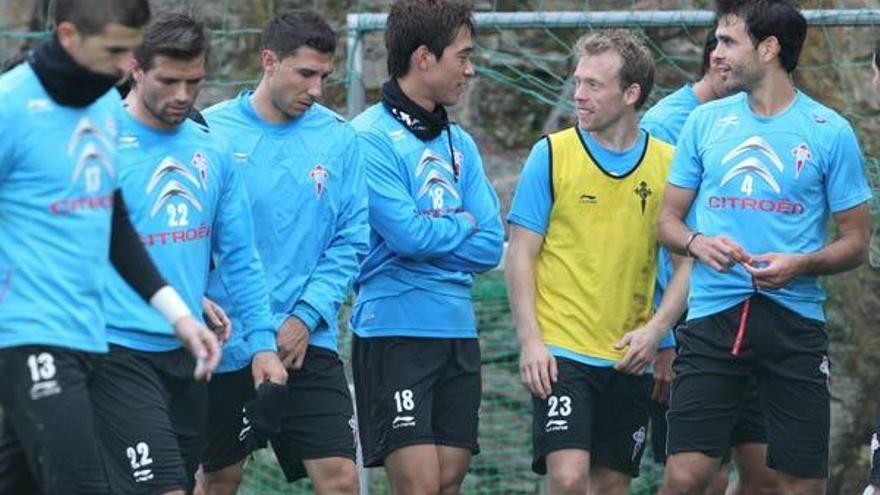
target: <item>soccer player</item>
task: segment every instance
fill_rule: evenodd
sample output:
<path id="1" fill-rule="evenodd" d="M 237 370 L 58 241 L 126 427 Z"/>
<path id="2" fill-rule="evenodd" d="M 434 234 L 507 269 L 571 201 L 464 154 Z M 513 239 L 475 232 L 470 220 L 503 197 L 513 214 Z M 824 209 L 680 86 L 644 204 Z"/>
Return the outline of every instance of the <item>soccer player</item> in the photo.
<path id="1" fill-rule="evenodd" d="M 350 289 L 368 245 L 366 184 L 354 129 L 339 116 L 317 102 L 322 96 L 325 80 L 332 71 L 336 44 L 334 31 L 320 15 L 309 11 L 294 11 L 275 16 L 264 29 L 261 54 L 263 77 L 255 91 L 248 91 L 204 111 L 212 130 L 224 134 L 230 142 L 250 197 L 258 248 L 265 266 L 280 356 L 291 375 L 278 405 L 268 409 L 280 409 L 278 431 L 269 438 L 288 481 L 308 476 L 318 494 L 356 494 L 358 489 L 353 406 L 342 362 L 337 354 L 338 313 Z M 243 425 L 242 407 L 255 397 L 250 364 L 252 348 L 233 334 L 233 339 L 226 345 L 218 376 L 209 385 L 211 414 L 208 446 L 203 465 L 207 494 L 235 494 L 242 477 L 242 467 L 249 450 L 240 438 Z M 212 275 L 209 296 L 229 311 L 235 328 L 243 316 L 223 280 Z M 265 401 L 253 407 L 266 409 Z"/>
<path id="2" fill-rule="evenodd" d="M 394 494 L 458 494 L 472 455 L 478 453 L 477 432 L 481 390 L 481 360 L 470 290 L 475 274 L 487 271 L 498 265 L 504 245 L 497 197 L 485 174 L 478 148 L 469 133 L 449 120 L 446 108 L 458 102 L 475 70 L 471 61 L 474 33 L 471 4 L 463 0 L 399 0 L 392 4 L 385 31 L 389 80 L 383 84 L 381 101 L 367 109 L 352 122 L 359 132 L 369 186 L 370 252 L 361 267 L 357 301 L 351 318 L 353 329 L 353 370 L 364 464 L 370 467 L 384 465 Z"/>
<path id="3" fill-rule="evenodd" d="M 713 29 L 706 39 L 703 50 L 701 77 L 696 83 L 688 84 L 659 101 L 645 113 L 639 125 L 652 135 L 673 145 L 677 143 L 685 120 L 695 108 L 704 103 L 730 95 L 711 56 L 717 44 Z M 735 448 L 739 476 L 734 493 L 757 494 L 774 493 L 773 472 L 766 467 L 766 437 L 764 433 L 763 416 L 756 388 L 753 381 L 731 437 L 731 446 Z M 655 397 L 651 405 L 651 436 L 654 459 L 660 462 L 666 462 L 666 416 L 668 395 Z M 660 247 L 655 303 L 658 304 L 672 274 L 672 260 L 668 249 Z M 705 495 L 723 495 L 727 489 L 731 464 L 731 450 L 726 450 L 718 474 L 707 488 Z M 675 355 L 675 348 L 659 350 L 655 364 L 655 381 L 661 369 L 670 367 Z M 690 277 L 691 261 L 687 260 L 682 266 Z"/>
<path id="4" fill-rule="evenodd" d="M 685 309 L 686 281 L 682 271 L 673 279 L 657 312 L 652 313 L 658 243 L 654 228 L 673 148 L 638 128 L 637 112 L 647 99 L 653 85 L 654 61 L 646 46 L 631 33 L 617 30 L 596 32 L 580 39 L 575 48 L 579 60 L 573 76 L 577 126 L 548 135 L 533 147 L 518 184 L 510 214 L 511 236 L 505 265 L 512 311 L 521 346 L 520 367 L 523 382 L 533 395 L 533 471 L 548 475 L 548 494 L 627 494 L 632 477 L 637 477 L 645 440 L 652 380 L 642 374 L 653 359 L 656 349 Z M 662 346 L 673 345 L 670 338 Z"/>
<path id="5" fill-rule="evenodd" d="M 768 467 L 777 471 L 778 493 L 824 494 L 828 460 L 830 362 L 818 276 L 842 272 L 860 265 L 866 257 L 870 218 L 866 202 L 871 198 L 853 128 L 839 115 L 796 89 L 790 80 L 807 32 L 807 22 L 792 2 L 785 0 L 741 1 L 726 0 L 718 2 L 715 57 L 726 88 L 736 95 L 699 106 L 688 119 L 680 136 L 658 226 L 662 240 L 673 252 L 689 254 L 695 258 L 691 279 L 687 327 L 678 332 L 679 355 L 674 365 L 676 375 L 670 400 L 667 466 L 662 494 L 700 494 L 715 472 L 752 379 L 756 379 L 765 419 Z M 835 239 L 825 245 L 827 217 L 833 216 L 837 228 Z M 693 206 L 696 222 L 690 227 L 682 220 Z"/>
<path id="6" fill-rule="evenodd" d="M 210 373 L 220 356 L 215 336 L 195 320 L 177 292 L 160 277 L 131 225 L 117 183 L 120 171 L 116 158 L 116 139 L 123 106 L 113 86 L 126 75 L 150 12 L 145 0 L 62 0 L 55 3 L 56 30 L 52 39 L 36 48 L 27 61 L 0 77 L 0 239 L 0 403 L 4 416 L 0 465 L 0 493 L 108 494 L 112 491 L 104 469 L 105 457 L 97 439 L 91 384 L 102 354 L 108 351 L 102 296 L 109 260 L 136 292 L 158 310 L 191 352 L 205 363 L 196 373 L 200 377 Z"/>
<path id="7" fill-rule="evenodd" d="M 229 288 L 235 305 L 243 316 L 236 330 L 254 342 L 254 381 L 273 380 L 283 384 L 287 375 L 275 352 L 274 331 L 262 267 L 256 251 L 248 198 L 227 143 L 212 131 L 188 118 L 204 81 L 208 42 L 202 24 L 182 14 L 161 14 L 146 27 L 143 44 L 135 50 L 133 87 L 125 100 L 128 112 L 120 124 L 119 182 L 134 224 L 154 261 L 168 280 L 181 290 L 189 310 L 200 313 L 212 254 L 220 277 Z M 151 311 L 119 276 L 111 276 L 104 290 L 110 352 L 95 374 L 92 385 L 100 436 L 105 446 L 118 493 L 180 493 L 193 487 L 206 420 L 207 390 L 204 383 L 192 380 L 193 359 L 173 336 L 171 327 Z"/>

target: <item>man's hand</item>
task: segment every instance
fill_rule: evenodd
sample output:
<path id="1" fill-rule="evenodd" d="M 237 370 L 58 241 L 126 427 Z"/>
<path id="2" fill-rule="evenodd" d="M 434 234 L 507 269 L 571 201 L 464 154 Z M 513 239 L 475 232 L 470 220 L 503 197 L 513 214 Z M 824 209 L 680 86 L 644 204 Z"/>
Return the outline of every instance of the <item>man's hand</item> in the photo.
<path id="1" fill-rule="evenodd" d="M 726 272 L 738 263 L 748 263 L 751 257 L 742 247 L 730 239 L 724 236 L 713 236 L 697 235 L 691 242 L 689 247 L 690 253 L 702 262 L 718 272 Z"/>
<path id="2" fill-rule="evenodd" d="M 542 399 L 546 399 L 552 392 L 552 384 L 558 380 L 558 372 L 556 358 L 550 354 L 542 339 L 531 339 L 523 344 L 520 356 L 520 369 L 522 382 L 531 393 Z"/>
<path id="3" fill-rule="evenodd" d="M 765 288 L 776 289 L 784 286 L 793 279 L 804 273 L 804 256 L 795 254 L 767 253 L 761 255 L 753 256 L 750 263 L 744 265 L 746 270 L 752 275 L 755 285 L 760 288 Z"/>
<path id="4" fill-rule="evenodd" d="M 206 297 L 203 297 L 203 314 L 210 329 L 214 331 L 217 335 L 218 340 L 221 345 L 226 343 L 231 335 L 232 325 L 231 321 L 221 306 Z"/>
<path id="5" fill-rule="evenodd" d="M 197 321 L 190 314 L 177 320 L 173 326 L 176 336 L 196 359 L 196 366 L 194 372 L 194 379 L 199 380 L 204 379 L 209 380 L 220 359 L 220 348 L 217 338 L 213 332 Z"/>
<path id="6" fill-rule="evenodd" d="M 269 351 L 255 353 L 252 360 L 252 371 L 255 389 L 263 383 L 267 381 L 282 385 L 287 383 L 288 374 L 284 366 L 276 353 Z"/>
<path id="7" fill-rule="evenodd" d="M 285 369 L 293 369 L 297 370 L 301 368 L 303 363 L 310 339 L 310 334 L 308 329 L 303 322 L 294 316 L 289 316 L 279 330 L 277 338 L 278 354 Z"/>
<path id="8" fill-rule="evenodd" d="M 639 375 L 643 373 L 648 364 L 653 361 L 657 348 L 657 346 L 663 335 L 656 329 L 646 325 L 627 333 L 613 345 L 616 350 L 621 350 L 628 347 L 629 348 L 623 358 L 614 365 L 614 369 L 620 372 Z"/>
<path id="9" fill-rule="evenodd" d="M 652 392 L 652 400 L 665 404 L 668 400 L 671 383 L 674 377 L 674 373 L 672 369 L 672 364 L 676 356 L 675 348 L 671 347 L 658 350 L 655 357 L 653 370 L 654 380 L 654 386 Z"/>

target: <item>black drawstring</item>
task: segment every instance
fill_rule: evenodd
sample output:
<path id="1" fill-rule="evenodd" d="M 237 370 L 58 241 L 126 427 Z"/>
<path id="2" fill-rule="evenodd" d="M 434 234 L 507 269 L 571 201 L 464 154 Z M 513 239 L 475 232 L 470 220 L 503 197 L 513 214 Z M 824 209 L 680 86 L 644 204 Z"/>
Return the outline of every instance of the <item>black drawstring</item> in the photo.
<path id="1" fill-rule="evenodd" d="M 455 182 L 459 182 L 460 172 L 460 165 L 456 157 L 451 135 L 452 133 L 452 126 L 447 124 L 446 128 L 448 145 L 450 154 L 454 177 Z"/>

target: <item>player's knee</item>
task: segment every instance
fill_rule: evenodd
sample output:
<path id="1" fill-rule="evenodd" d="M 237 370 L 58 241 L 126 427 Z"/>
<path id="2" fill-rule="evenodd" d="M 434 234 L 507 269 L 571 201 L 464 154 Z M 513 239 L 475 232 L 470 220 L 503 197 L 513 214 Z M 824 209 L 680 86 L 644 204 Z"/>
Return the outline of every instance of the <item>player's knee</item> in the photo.
<path id="1" fill-rule="evenodd" d="M 441 495 L 457 495 L 460 491 L 461 485 L 467 472 L 466 467 L 463 469 L 441 469 L 440 476 L 440 489 Z"/>
<path id="2" fill-rule="evenodd" d="M 590 483 L 590 493 L 598 495 L 627 495 L 630 493 L 629 489 L 631 480 L 627 477 L 622 476 L 620 477 L 605 477 L 601 478 L 593 477 Z"/>
<path id="3" fill-rule="evenodd" d="M 205 495 L 235 495 L 243 479 L 243 470 L 240 464 L 236 464 L 216 471 L 204 474 L 205 487 L 204 491 Z"/>
<path id="4" fill-rule="evenodd" d="M 357 468 L 353 462 L 346 460 L 344 461 L 336 462 L 329 466 L 324 466 L 318 479 L 312 479 L 316 491 L 320 495 L 357 495 L 359 489 Z"/>
<path id="5" fill-rule="evenodd" d="M 459 495 L 461 486 L 464 476 L 462 475 L 458 475 L 453 478 L 441 479 L 441 483 L 440 490 L 441 495 Z"/>
<path id="6" fill-rule="evenodd" d="M 757 462 L 743 462 L 739 467 L 739 480 L 737 491 L 731 492 L 735 495 L 773 495 L 781 492 L 780 483 L 780 473 L 766 466 L 763 459 Z"/>
<path id="7" fill-rule="evenodd" d="M 714 473 L 705 473 L 690 466 L 682 465 L 675 463 L 670 463 L 666 465 L 663 488 L 661 492 L 664 495 L 702 495 L 705 491 Z"/>
<path id="8" fill-rule="evenodd" d="M 721 466 L 718 472 L 713 476 L 704 493 L 706 495 L 724 495 L 727 493 L 730 480 L 730 464 L 726 464 Z"/>
<path id="9" fill-rule="evenodd" d="M 824 479 L 812 478 L 800 478 L 780 473 L 777 477 L 776 493 L 784 493 L 787 495 L 823 495 L 826 491 L 826 484 Z"/>
<path id="10" fill-rule="evenodd" d="M 588 487 L 589 473 L 575 465 L 567 465 L 563 464 L 556 467 L 548 473 L 549 483 L 551 488 L 550 492 L 554 494 L 581 494 L 585 493 Z"/>
<path id="11" fill-rule="evenodd" d="M 425 469 L 415 472 L 397 473 L 390 479 L 392 487 L 392 493 L 395 495 L 440 495 L 440 480 L 436 473 L 430 473 L 431 469 Z"/>
<path id="12" fill-rule="evenodd" d="M 733 495 L 773 495 L 781 492 L 776 478 L 768 468 L 768 473 L 763 473 L 757 476 L 753 475 L 747 475 L 741 470 L 737 489 L 733 491 Z"/>

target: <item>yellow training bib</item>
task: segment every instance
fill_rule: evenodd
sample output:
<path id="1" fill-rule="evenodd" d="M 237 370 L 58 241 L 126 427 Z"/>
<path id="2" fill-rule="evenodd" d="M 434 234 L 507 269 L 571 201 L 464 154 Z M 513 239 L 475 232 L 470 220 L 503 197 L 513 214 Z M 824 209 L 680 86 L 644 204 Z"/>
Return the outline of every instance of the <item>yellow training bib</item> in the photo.
<path id="1" fill-rule="evenodd" d="M 553 204 L 543 245 L 536 262 L 536 311 L 544 342 L 579 354 L 616 361 L 624 355 L 612 346 L 623 334 L 647 322 L 651 316 L 657 265 L 657 249 L 656 224 L 674 148 L 649 136 L 642 158 L 632 170 L 623 176 L 611 176 L 591 156 L 577 129 L 573 127 L 548 136 L 550 148 L 550 170 L 553 198 Z"/>

